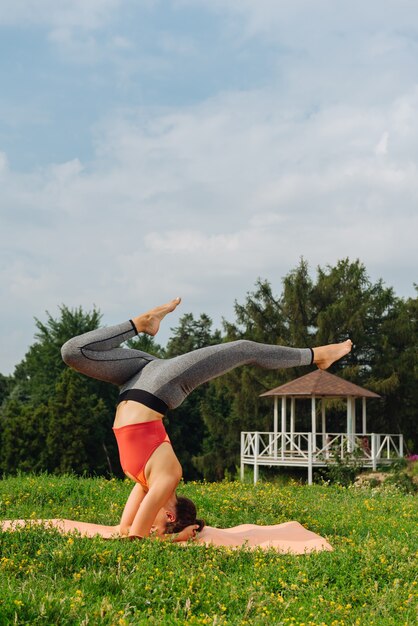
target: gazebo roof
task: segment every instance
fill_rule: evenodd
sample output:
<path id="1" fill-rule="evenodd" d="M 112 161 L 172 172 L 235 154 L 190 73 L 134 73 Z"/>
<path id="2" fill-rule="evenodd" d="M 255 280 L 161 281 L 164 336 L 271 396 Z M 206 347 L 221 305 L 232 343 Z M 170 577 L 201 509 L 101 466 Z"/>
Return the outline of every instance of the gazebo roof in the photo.
<path id="1" fill-rule="evenodd" d="M 375 393 L 321 369 L 317 370 L 261 394 L 260 397 L 273 396 L 289 396 L 310 397 L 314 396 L 321 397 L 358 397 L 379 398 L 380 396 Z"/>

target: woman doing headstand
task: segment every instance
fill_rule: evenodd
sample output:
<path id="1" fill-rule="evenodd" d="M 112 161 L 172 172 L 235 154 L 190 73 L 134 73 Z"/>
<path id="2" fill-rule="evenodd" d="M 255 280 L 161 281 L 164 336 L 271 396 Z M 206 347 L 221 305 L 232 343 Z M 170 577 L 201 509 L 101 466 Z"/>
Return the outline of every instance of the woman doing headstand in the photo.
<path id="1" fill-rule="evenodd" d="M 177 540 L 181 541 L 193 537 L 196 530 L 203 528 L 203 522 L 196 520 L 196 508 L 188 498 L 177 497 L 176 490 L 182 476 L 182 469 L 161 421 L 167 410 L 177 408 L 192 390 L 202 384 L 244 364 L 253 364 L 269 370 L 314 364 L 324 369 L 351 351 L 352 341 L 320 347 L 300 349 L 256 343 L 248 340 L 240 340 L 204 348 L 170 359 L 160 359 L 139 350 L 121 348 L 120 344 L 142 332 L 154 336 L 158 331 L 161 320 L 179 305 L 180 297 L 169 303 L 118 325 L 91 331 L 71 339 L 62 346 L 63 361 L 74 369 L 91 377 L 118 385 L 120 391 L 113 430 L 117 440 L 122 468 L 125 474 L 136 483 L 127 501 L 120 522 L 120 535 L 144 538 L 152 531 L 161 536 L 167 533 L 179 533 Z"/>

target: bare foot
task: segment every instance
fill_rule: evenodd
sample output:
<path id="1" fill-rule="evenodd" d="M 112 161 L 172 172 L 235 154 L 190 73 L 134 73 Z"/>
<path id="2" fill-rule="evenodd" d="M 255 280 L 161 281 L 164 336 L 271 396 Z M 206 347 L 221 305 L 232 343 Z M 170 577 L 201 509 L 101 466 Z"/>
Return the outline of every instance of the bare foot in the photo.
<path id="1" fill-rule="evenodd" d="M 178 297 L 168 303 L 154 308 L 147 312 L 133 319 L 135 325 L 138 332 L 143 332 L 152 336 L 156 335 L 159 329 L 161 320 L 169 313 L 175 310 L 175 308 L 181 303 L 181 298 Z"/>
<path id="2" fill-rule="evenodd" d="M 314 355 L 314 359 L 313 361 L 319 368 L 324 370 L 330 367 L 331 364 L 340 359 L 351 351 L 352 347 L 352 341 L 349 339 L 344 342 L 313 348 Z"/>

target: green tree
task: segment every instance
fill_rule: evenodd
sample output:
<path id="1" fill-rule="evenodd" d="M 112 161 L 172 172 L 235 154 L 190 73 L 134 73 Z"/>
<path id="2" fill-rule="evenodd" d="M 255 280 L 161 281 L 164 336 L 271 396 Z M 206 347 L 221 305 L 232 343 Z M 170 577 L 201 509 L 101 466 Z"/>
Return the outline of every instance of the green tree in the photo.
<path id="1" fill-rule="evenodd" d="M 127 344 L 161 358 L 170 358 L 206 346 L 242 338 L 265 343 L 312 347 L 351 338 L 355 344 L 352 353 L 331 367 L 331 371 L 381 394 L 383 400 L 368 403 L 369 430 L 405 434 L 409 451 L 417 450 L 416 418 L 418 407 L 417 362 L 418 298 L 400 299 L 381 280 L 372 283 L 361 261 L 340 260 L 335 266 L 318 267 L 315 281 L 311 279 L 307 262 L 303 260 L 283 278 L 281 294 L 275 295 L 269 282 L 259 279 L 242 304 L 235 301 L 235 321 L 223 321 L 224 333 L 213 330 L 210 318 L 203 314 L 197 320 L 189 313 L 182 317 L 165 349 L 151 337 L 142 334 Z M 67 368 L 61 360 L 60 347 L 67 339 L 98 327 L 101 315 L 97 310 L 87 313 L 80 308 L 73 310 L 63 306 L 57 319 L 48 314 L 45 322 L 36 321 L 37 330 L 35 341 L 11 377 L 0 376 L 0 471 L 10 474 L 16 470 L 62 472 L 121 474 L 116 445 L 111 428 L 118 392 L 117 387 L 88 378 Z M 272 426 L 272 401 L 258 397 L 261 393 L 310 371 L 303 368 L 273 371 L 245 365 L 196 389 L 178 409 L 169 412 L 167 429 L 183 466 L 185 479 L 204 477 L 214 480 L 234 473 L 239 461 L 240 430 L 270 430 Z M 341 424 L 334 420 L 335 428 L 342 426 L 345 419 L 341 413 Z"/>
<path id="2" fill-rule="evenodd" d="M 394 346 L 397 342 L 389 339 L 388 333 L 398 333 L 400 321 L 399 313 L 402 308 L 402 301 L 395 296 L 393 289 L 385 286 L 382 280 L 372 283 L 363 264 L 358 260 L 352 262 L 348 259 L 342 259 L 334 267 L 318 268 L 317 280 L 312 293 L 312 297 L 316 322 L 316 345 L 341 341 L 350 336 L 354 345 L 352 353 L 332 366 L 332 372 L 383 395 L 382 401 L 373 401 L 368 403 L 368 428 L 377 432 L 394 432 L 385 416 L 388 399 L 395 393 L 399 383 L 397 372 L 396 363 L 400 356 L 399 347 Z M 343 427 L 344 416 L 340 413 L 339 428 Z M 392 345 L 392 350 L 385 356 L 385 350 L 387 345 Z"/>
<path id="3" fill-rule="evenodd" d="M 127 341 L 127 347 L 139 350 L 160 358 L 164 358 L 165 354 L 165 349 L 155 341 L 154 337 L 150 336 L 146 334 L 141 334 Z"/>
<path id="4" fill-rule="evenodd" d="M 368 403 L 369 431 L 406 434 L 409 450 L 417 445 L 416 415 L 418 409 L 417 388 L 417 299 L 402 300 L 396 297 L 392 288 L 386 287 L 382 280 L 372 283 L 364 265 L 358 260 L 341 259 L 335 266 L 318 267 L 316 281 L 310 279 L 307 263 L 302 259 L 298 266 L 284 277 L 282 295 L 274 297 L 271 285 L 266 281 L 257 281 L 255 291 L 248 294 L 245 303 L 235 305 L 236 322 L 225 322 L 226 341 L 242 338 L 269 343 L 311 347 L 345 340 L 348 336 L 353 340 L 354 348 L 351 354 L 332 366 L 331 371 L 382 395 L 382 400 Z M 247 366 L 239 368 L 212 382 L 202 401 L 201 410 L 207 429 L 201 453 L 196 462 L 206 478 L 221 479 L 225 472 L 232 473 L 239 462 L 239 433 L 243 430 L 271 430 L 272 403 L 259 397 L 260 393 L 306 373 L 306 367 L 277 371 L 269 371 Z M 345 426 L 345 415 L 334 406 L 330 415 L 336 429 Z M 308 424 L 310 417 L 302 405 L 298 410 L 299 425 L 305 418 Z"/>
<path id="5" fill-rule="evenodd" d="M 382 325 L 397 301 L 392 288 L 385 287 L 383 281 L 379 280 L 374 284 L 370 281 L 365 266 L 358 260 L 354 262 L 345 259 L 338 262 L 335 267 L 328 266 L 324 269 L 318 267 L 316 283 L 312 291 L 313 315 L 316 322 L 316 329 L 315 340 L 317 345 L 322 345 L 342 341 L 348 337 L 352 339 L 355 348 L 347 359 L 336 364 L 336 368 L 346 366 L 347 361 L 361 373 L 369 369 L 381 346 Z"/>
<path id="6" fill-rule="evenodd" d="M 222 479 L 225 474 L 234 475 L 239 461 L 240 431 L 245 430 L 271 428 L 272 416 L 271 402 L 258 398 L 261 393 L 284 382 L 289 374 L 285 371 L 264 370 L 254 366 L 246 366 L 235 369 L 210 383 L 201 406 L 202 415 L 207 429 L 202 452 L 196 459 L 196 464 L 208 480 Z M 225 321 L 226 340 L 246 339 L 269 344 L 285 344 L 291 331 L 280 298 L 274 295 L 270 284 L 266 281 L 258 280 L 254 291 L 247 294 L 246 301 L 242 304 L 235 302 L 235 323 Z"/>
<path id="7" fill-rule="evenodd" d="M 113 468 L 108 449 L 108 436 L 111 431 L 113 416 L 107 409 L 105 403 L 94 394 L 90 394 L 85 381 L 74 371 L 67 369 L 63 373 L 56 385 L 55 392 L 50 398 L 46 406 L 46 421 L 48 425 L 46 440 L 46 447 L 48 451 L 48 469 L 57 473 L 73 472 L 79 474 L 87 473 L 106 474 L 112 473 Z"/>
<path id="8" fill-rule="evenodd" d="M 235 301 L 234 309 L 236 318 L 235 322 L 231 323 L 225 320 L 223 324 L 226 335 L 226 339 L 230 341 L 238 339 L 249 339 L 263 343 L 269 343 L 273 344 L 287 336 L 288 332 L 279 297 L 273 294 L 271 285 L 265 280 L 257 279 L 255 287 L 255 291 L 248 293 L 245 301 L 242 305 Z"/>
<path id="9" fill-rule="evenodd" d="M 13 378 L 10 376 L 6 376 L 2 374 L 0 374 L 0 406 L 1 406 L 5 399 L 8 397 L 13 386 Z"/>
<path id="10" fill-rule="evenodd" d="M 64 305 L 60 307 L 60 316 L 56 320 L 47 312 L 47 321 L 43 322 L 35 318 L 35 322 L 37 330 L 35 334 L 35 341 L 30 347 L 21 363 L 16 366 L 14 374 L 14 392 L 23 400 L 38 404 L 45 401 L 51 393 L 51 387 L 57 380 L 66 367 L 61 358 L 60 350 L 62 345 L 70 338 L 95 329 L 99 326 L 101 315 L 99 311 L 95 309 L 91 312 L 84 312 L 82 308 L 70 309 Z"/>
<path id="11" fill-rule="evenodd" d="M 11 397 L 2 407 L 1 418 L 2 429 L 1 436 L 0 470 L 6 474 L 12 474 L 21 471 L 36 472 L 48 469 L 45 456 L 46 448 L 45 444 L 48 425 L 45 419 L 45 404 L 37 407 Z"/>
<path id="12" fill-rule="evenodd" d="M 374 422 L 377 430 L 390 433 L 403 433 L 406 440 L 407 451 L 414 452 L 418 449 L 418 433 L 416 425 L 416 418 L 418 411 L 418 297 L 405 300 L 397 299 L 381 326 L 379 348 L 370 369 L 368 381 L 369 386 L 383 397 L 379 407 L 379 412 L 374 414 Z"/>
<path id="13" fill-rule="evenodd" d="M 34 344 L 30 347 L 24 359 L 16 368 L 11 388 L 1 408 L 0 419 L 1 426 L 0 467 L 4 473 L 13 473 L 19 470 L 46 471 L 63 471 L 71 466 L 74 471 L 82 472 L 121 473 L 115 440 L 111 428 L 118 391 L 116 387 L 89 378 L 70 370 L 62 361 L 60 351 L 62 344 L 72 337 L 97 328 L 102 317 L 96 309 L 91 312 L 85 312 L 80 308 L 72 310 L 62 305 L 59 318 L 55 319 L 48 313 L 46 323 L 36 320 L 37 331 Z M 67 442 L 63 448 L 61 441 Z"/>
<path id="14" fill-rule="evenodd" d="M 302 258 L 299 265 L 285 276 L 283 280 L 283 291 L 280 300 L 280 304 L 287 331 L 284 338 L 287 345 L 298 347 L 313 347 L 312 342 L 313 338 L 312 336 L 315 324 L 315 317 L 312 302 L 313 283 L 309 275 L 309 270 L 307 262 Z"/>

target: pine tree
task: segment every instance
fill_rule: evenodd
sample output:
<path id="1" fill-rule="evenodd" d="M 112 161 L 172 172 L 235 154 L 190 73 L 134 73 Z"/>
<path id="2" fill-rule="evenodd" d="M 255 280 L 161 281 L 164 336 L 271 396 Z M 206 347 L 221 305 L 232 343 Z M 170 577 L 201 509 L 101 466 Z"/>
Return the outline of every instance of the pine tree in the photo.
<path id="1" fill-rule="evenodd" d="M 113 421 L 113 417 L 106 408 L 105 403 L 94 394 L 89 393 L 88 386 L 83 378 L 68 368 L 63 373 L 55 388 L 55 392 L 51 396 L 47 405 L 46 421 L 48 425 L 48 430 L 46 438 L 46 447 L 48 451 L 48 469 L 58 473 L 73 472 L 79 474 L 111 474 L 114 468 L 109 456 L 107 445 Z"/>
<path id="2" fill-rule="evenodd" d="M 62 344 L 72 337 L 97 328 L 101 317 L 97 309 L 88 314 L 80 308 L 72 310 L 62 305 L 59 319 L 54 319 L 48 312 L 46 324 L 36 319 L 37 332 L 34 343 L 29 349 L 23 361 L 17 366 L 0 411 L 0 468 L 5 473 L 14 473 L 19 470 L 26 471 L 48 471 L 52 472 L 72 470 L 78 472 L 121 473 L 116 446 L 111 427 L 118 390 L 111 385 L 85 377 L 70 370 L 62 361 L 60 351 Z"/>
<path id="3" fill-rule="evenodd" d="M 239 461 L 240 439 L 240 431 L 245 430 L 271 428 L 272 414 L 271 402 L 258 398 L 261 393 L 284 382 L 288 374 L 286 370 L 279 371 L 265 370 L 255 366 L 246 365 L 235 369 L 210 383 L 202 404 L 202 414 L 207 430 L 203 445 L 202 454 L 198 455 L 195 461 L 207 480 L 222 479 L 225 474 L 235 475 Z M 248 293 L 244 304 L 235 303 L 236 323 L 224 322 L 226 333 L 226 340 L 246 339 L 269 344 L 285 344 L 290 332 L 280 298 L 273 295 L 271 285 L 266 281 L 258 280 L 255 291 Z"/>

